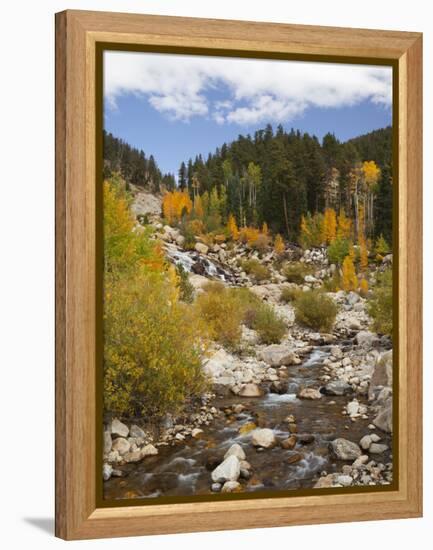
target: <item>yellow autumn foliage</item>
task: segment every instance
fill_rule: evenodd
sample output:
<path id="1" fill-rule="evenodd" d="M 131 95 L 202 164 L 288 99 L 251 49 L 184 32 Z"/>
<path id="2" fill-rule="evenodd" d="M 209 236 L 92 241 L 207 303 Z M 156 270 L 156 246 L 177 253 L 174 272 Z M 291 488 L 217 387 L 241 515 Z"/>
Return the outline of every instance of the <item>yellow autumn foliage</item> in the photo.
<path id="1" fill-rule="evenodd" d="M 163 198 L 162 204 L 163 214 L 169 224 L 173 224 L 178 222 L 184 214 L 188 214 L 192 211 L 193 205 L 188 193 L 186 190 L 182 191 L 176 191 L 166 193 Z"/>
<path id="2" fill-rule="evenodd" d="M 353 255 L 349 253 L 345 258 L 342 265 L 342 284 L 343 290 L 348 291 L 353 291 L 357 290 L 358 284 L 358 280 L 356 275 L 355 268 L 353 260 Z"/>
<path id="3" fill-rule="evenodd" d="M 275 236 L 274 243 L 274 252 L 278 255 L 282 255 L 285 251 L 285 245 L 282 237 L 279 233 Z"/>
<path id="4" fill-rule="evenodd" d="M 362 170 L 365 180 L 368 185 L 372 185 L 376 183 L 380 177 L 381 171 L 374 161 L 365 161 L 362 166 Z"/>
<path id="5" fill-rule="evenodd" d="M 202 393 L 207 388 L 201 365 L 206 346 L 207 330 L 194 307 L 179 300 L 179 278 L 174 268 L 166 264 L 158 243 L 152 240 L 148 231 L 134 231 L 134 221 L 129 212 L 127 198 L 116 182 L 106 181 L 104 185 L 104 347 L 104 406 L 106 411 L 119 415 L 144 415 L 156 418 L 167 413 L 177 414 L 191 398 Z"/>
<path id="6" fill-rule="evenodd" d="M 346 216 L 344 209 L 341 209 L 337 220 L 337 237 L 341 239 L 349 239 L 351 236 L 352 228 L 352 224 L 351 219 Z"/>
<path id="7" fill-rule="evenodd" d="M 239 230 L 237 225 L 236 220 L 233 214 L 230 214 L 228 219 L 227 228 L 233 240 L 238 240 L 239 238 Z"/>
<path id="8" fill-rule="evenodd" d="M 327 243 L 327 244 L 331 243 L 335 240 L 337 233 L 337 220 L 335 210 L 331 208 L 326 208 L 324 213 L 323 224 L 323 241 Z"/>

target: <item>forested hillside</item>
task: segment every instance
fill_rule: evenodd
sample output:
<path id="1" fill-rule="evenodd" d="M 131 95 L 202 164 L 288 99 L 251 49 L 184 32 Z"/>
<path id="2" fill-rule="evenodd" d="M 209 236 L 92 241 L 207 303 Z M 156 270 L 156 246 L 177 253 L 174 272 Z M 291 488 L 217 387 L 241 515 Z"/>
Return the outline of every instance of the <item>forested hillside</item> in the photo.
<path id="1" fill-rule="evenodd" d="M 342 143 L 332 134 L 325 135 L 321 144 L 315 136 L 293 130 L 287 132 L 280 126 L 275 130 L 268 124 L 265 129 L 259 130 L 253 135 L 240 136 L 230 144 L 224 144 L 205 159 L 200 155 L 181 163 L 178 175 L 178 188 L 186 191 L 193 202 L 199 197 L 205 208 L 214 208 L 211 216 L 215 217 L 215 207 L 219 209 L 218 215 L 224 226 L 232 213 L 238 227 L 261 227 L 265 222 L 273 234 L 280 233 L 290 240 L 298 241 L 302 218 L 308 214 L 322 213 L 327 209 L 333 209 L 337 214 L 343 211 L 353 222 L 357 238 L 361 216 L 365 238 L 377 239 L 382 234 L 388 243 L 392 243 L 392 183 L 391 172 L 392 150 L 392 128 L 381 129 Z M 132 148 L 123 141 L 104 133 L 104 168 L 106 177 L 119 171 L 127 183 L 147 187 L 152 191 L 169 191 L 175 188 L 174 176 L 162 174 L 153 156 L 146 157 L 143 151 Z"/>
<path id="2" fill-rule="evenodd" d="M 103 132 L 104 175 L 104 179 L 110 178 L 113 174 L 120 173 L 128 185 L 131 183 L 135 185 L 146 187 L 151 191 L 158 192 L 162 189 L 173 189 L 175 186 L 175 177 L 171 174 L 162 174 L 153 156 L 146 157 L 145 153 L 141 150 L 132 147 L 121 139 L 114 137 L 111 133 Z"/>

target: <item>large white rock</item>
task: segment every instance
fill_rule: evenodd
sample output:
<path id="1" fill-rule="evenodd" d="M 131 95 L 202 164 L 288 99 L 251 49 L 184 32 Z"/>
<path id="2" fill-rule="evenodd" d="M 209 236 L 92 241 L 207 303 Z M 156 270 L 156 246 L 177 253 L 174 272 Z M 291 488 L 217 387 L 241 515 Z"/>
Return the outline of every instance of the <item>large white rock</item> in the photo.
<path id="1" fill-rule="evenodd" d="M 331 442 L 331 446 L 332 450 L 337 458 L 341 460 L 354 460 L 361 456 L 362 452 L 359 446 L 355 443 L 351 441 L 347 440 L 343 438 L 337 438 Z"/>
<path id="2" fill-rule="evenodd" d="M 209 250 L 208 246 L 203 243 L 197 242 L 195 245 L 195 250 L 200 253 L 205 255 L 207 254 Z"/>
<path id="3" fill-rule="evenodd" d="M 272 344 L 262 349 L 259 355 L 260 358 L 269 365 L 273 367 L 285 366 L 286 365 L 291 365 L 297 362 L 297 355 L 292 349 L 287 346 L 278 344 Z"/>
<path id="4" fill-rule="evenodd" d="M 128 436 L 129 432 L 129 428 L 119 420 L 116 418 L 112 420 L 111 427 L 111 433 L 125 438 Z"/>
<path id="5" fill-rule="evenodd" d="M 235 456 L 241 461 L 245 460 L 247 458 L 243 449 L 239 444 L 235 443 L 228 449 L 224 456 L 224 460 L 230 456 Z"/>
<path id="6" fill-rule="evenodd" d="M 150 444 L 147 445 L 141 449 L 141 454 L 143 458 L 149 456 L 153 456 L 158 454 L 158 450 L 154 445 Z"/>
<path id="7" fill-rule="evenodd" d="M 321 399 L 322 395 L 318 389 L 314 388 L 304 388 L 299 391 L 299 392 L 297 396 L 302 399 L 315 400 Z"/>
<path id="8" fill-rule="evenodd" d="M 115 439 L 112 444 L 112 449 L 116 451 L 122 456 L 128 452 L 130 451 L 131 445 L 128 440 L 122 437 L 118 437 L 120 438 Z"/>
<path id="9" fill-rule="evenodd" d="M 212 480 L 216 483 L 223 483 L 227 481 L 237 481 L 240 475 L 240 463 L 238 458 L 234 455 L 230 455 L 218 466 L 213 470 L 211 474 Z"/>
<path id="10" fill-rule="evenodd" d="M 353 400 L 347 404 L 346 409 L 349 416 L 353 416 L 358 414 L 359 412 L 360 406 L 359 408 L 359 403 L 357 400 Z"/>
<path id="11" fill-rule="evenodd" d="M 103 466 L 103 479 L 104 481 L 108 481 L 111 477 L 113 470 L 112 466 L 110 464 L 104 463 Z"/>
<path id="12" fill-rule="evenodd" d="M 242 385 L 239 391 L 238 395 L 242 397 L 260 397 L 262 396 L 262 392 L 260 388 L 257 384 L 253 383 L 248 383 L 243 385 Z"/>
<path id="13" fill-rule="evenodd" d="M 257 447 L 270 448 L 272 447 L 277 443 L 274 431 L 268 428 L 264 428 L 262 429 L 257 429 L 252 432 L 252 444 Z"/>
<path id="14" fill-rule="evenodd" d="M 204 367 L 204 371 L 210 376 L 214 379 L 216 379 L 224 374 L 228 368 L 230 370 L 235 360 L 233 356 L 221 348 L 213 354 L 205 364 Z"/>

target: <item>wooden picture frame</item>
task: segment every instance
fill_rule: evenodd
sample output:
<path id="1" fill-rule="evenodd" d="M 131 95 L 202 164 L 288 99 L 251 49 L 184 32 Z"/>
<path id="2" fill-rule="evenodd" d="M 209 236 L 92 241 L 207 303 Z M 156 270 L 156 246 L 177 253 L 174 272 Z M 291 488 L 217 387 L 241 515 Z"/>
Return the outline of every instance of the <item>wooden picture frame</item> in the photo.
<path id="1" fill-rule="evenodd" d="M 64 539 L 74 539 L 264 527 L 334 522 L 419 517 L 422 513 L 422 109 L 422 37 L 420 33 L 339 28 L 81 11 L 56 13 L 56 535 Z M 100 507 L 95 496 L 100 475 L 96 461 L 100 428 L 95 421 L 99 397 L 96 390 L 98 351 L 96 334 L 97 320 L 100 315 L 96 274 L 99 255 L 96 216 L 96 159 L 98 143 L 94 133 L 100 113 L 95 108 L 96 88 L 101 85 L 96 72 L 97 57 L 104 43 L 118 44 L 119 48 L 134 45 L 148 51 L 169 52 L 183 51 L 200 54 L 360 63 L 386 64 L 394 67 L 394 124 L 398 132 L 396 174 L 398 178 L 397 219 L 398 280 L 395 285 L 398 307 L 397 375 L 398 392 L 395 404 L 399 419 L 397 439 L 399 461 L 396 487 L 388 491 L 339 493 L 325 490 L 319 494 L 301 496 L 138 506 Z"/>

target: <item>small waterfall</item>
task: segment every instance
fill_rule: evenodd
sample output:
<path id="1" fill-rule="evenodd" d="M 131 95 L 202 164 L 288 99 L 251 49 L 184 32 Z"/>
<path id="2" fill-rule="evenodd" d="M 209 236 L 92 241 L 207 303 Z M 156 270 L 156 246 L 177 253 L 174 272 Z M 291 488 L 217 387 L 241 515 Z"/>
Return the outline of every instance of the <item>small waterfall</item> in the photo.
<path id="1" fill-rule="evenodd" d="M 174 263 L 174 264 L 182 266 L 185 271 L 189 273 L 200 273 L 201 270 L 204 276 L 214 279 L 218 279 L 225 282 L 230 282 L 233 278 L 232 274 L 216 262 L 201 254 L 195 251 L 183 251 L 172 245 L 166 245 L 165 249 L 168 259 Z"/>

